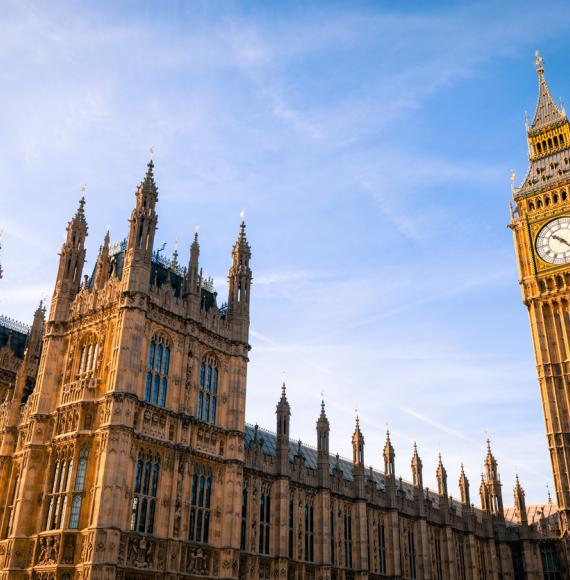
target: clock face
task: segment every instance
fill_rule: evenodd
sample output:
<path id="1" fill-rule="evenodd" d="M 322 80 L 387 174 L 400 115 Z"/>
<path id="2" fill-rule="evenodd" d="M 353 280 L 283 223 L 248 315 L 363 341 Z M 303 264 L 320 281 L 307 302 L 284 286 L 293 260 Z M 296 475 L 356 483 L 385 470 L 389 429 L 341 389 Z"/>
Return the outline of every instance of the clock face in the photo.
<path id="1" fill-rule="evenodd" d="M 564 264 L 570 262 L 570 217 L 561 217 L 551 221 L 541 229 L 536 239 L 536 249 L 538 254 L 543 261 L 553 264 Z"/>

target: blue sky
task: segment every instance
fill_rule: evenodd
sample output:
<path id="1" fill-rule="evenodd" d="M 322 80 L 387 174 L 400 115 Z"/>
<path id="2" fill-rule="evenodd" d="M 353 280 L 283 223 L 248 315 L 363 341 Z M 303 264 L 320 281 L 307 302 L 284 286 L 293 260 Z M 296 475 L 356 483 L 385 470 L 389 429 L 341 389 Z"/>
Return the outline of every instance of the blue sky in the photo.
<path id="1" fill-rule="evenodd" d="M 272 429 L 282 374 L 286 370 L 294 436 L 313 444 L 321 390 L 325 391 L 333 449 L 349 457 L 355 407 L 360 411 L 367 463 L 379 468 L 387 423 L 393 434 L 399 475 L 409 480 L 412 445 L 415 438 L 424 462 L 426 484 L 434 488 L 437 454 L 441 451 L 455 497 L 460 464 L 463 460 L 476 498 L 487 430 L 491 437 L 504 483 L 505 504 L 511 504 L 515 469 L 519 471 L 530 503 L 544 501 L 550 468 L 526 312 L 521 302 L 508 219 L 511 168 L 522 178 L 526 167 L 524 112 L 533 113 L 538 92 L 533 53 L 540 47 L 552 94 L 570 99 L 570 80 L 567 74 L 570 17 L 563 2 L 406 2 L 396 9 L 393 2 L 145 2 L 51 3 L 7 1 L 0 24 L 0 92 L 1 260 L 5 273 L 0 292 L 0 312 L 28 322 L 40 297 L 51 294 L 64 227 L 76 208 L 81 185 L 87 183 L 88 265 L 90 271 L 108 223 L 113 241 L 125 237 L 136 186 L 144 174 L 150 145 L 154 145 L 159 198 L 159 241 L 171 252 L 177 237 L 184 262 L 196 223 L 200 225 L 202 266 L 215 280 L 221 301 L 227 292 L 226 276 L 241 209 L 245 207 L 254 268 L 247 420 Z"/>

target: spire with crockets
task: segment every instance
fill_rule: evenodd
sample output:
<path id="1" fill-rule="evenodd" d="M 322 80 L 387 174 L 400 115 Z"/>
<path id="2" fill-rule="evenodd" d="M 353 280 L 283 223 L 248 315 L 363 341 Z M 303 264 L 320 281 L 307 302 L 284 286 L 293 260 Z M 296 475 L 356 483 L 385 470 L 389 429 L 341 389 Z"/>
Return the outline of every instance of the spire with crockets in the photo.
<path id="1" fill-rule="evenodd" d="M 135 195 L 136 201 L 129 220 L 130 224 L 125 261 L 124 283 L 127 289 L 133 291 L 146 291 L 150 283 L 150 271 L 153 248 L 158 218 L 155 209 L 158 198 L 158 192 L 154 177 L 154 164 L 151 158 L 147 165 L 147 170 L 143 180 L 139 185 Z"/>
<path id="2" fill-rule="evenodd" d="M 543 59 L 538 50 L 535 53 L 536 58 L 535 62 L 539 85 L 539 91 L 536 109 L 533 120 L 529 128 L 530 131 L 535 131 L 554 124 L 560 123 L 566 119 L 564 108 L 557 106 L 552 96 L 544 76 L 544 72 Z"/>
<path id="3" fill-rule="evenodd" d="M 79 206 L 74 216 L 68 223 L 66 231 L 66 239 L 61 248 L 58 272 L 51 305 L 50 320 L 62 320 L 67 314 L 67 309 L 79 289 L 85 260 L 85 242 L 88 230 L 84 208 L 86 199 L 82 196 L 79 202 Z"/>
<path id="4" fill-rule="evenodd" d="M 250 267 L 251 251 L 246 235 L 246 226 L 242 213 L 242 220 L 240 226 L 238 237 L 232 249 L 232 265 L 230 268 L 228 276 L 229 285 L 228 308 L 228 316 L 232 323 L 235 331 L 240 339 L 247 340 L 249 329 L 249 316 L 250 292 L 252 277 L 252 272 Z"/>

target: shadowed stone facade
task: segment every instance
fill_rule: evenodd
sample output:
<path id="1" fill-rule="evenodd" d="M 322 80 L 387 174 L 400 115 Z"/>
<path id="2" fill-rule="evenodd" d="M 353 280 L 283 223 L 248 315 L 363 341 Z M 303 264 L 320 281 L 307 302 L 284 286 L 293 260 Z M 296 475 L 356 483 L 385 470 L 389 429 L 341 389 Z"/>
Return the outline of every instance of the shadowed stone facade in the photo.
<path id="1" fill-rule="evenodd" d="M 518 478 L 514 490 L 515 507 L 505 510 L 497 463 L 489 443 L 479 491 L 481 509 L 472 504 L 469 482 L 461 469 L 459 500 L 449 497 L 446 469 L 440 456 L 437 472 L 438 490 L 424 488 L 421 458 L 415 445 L 411 457 L 412 483 L 397 477 L 396 454 L 387 432 L 383 473 L 365 466 L 365 440 L 357 419 L 352 442 L 354 455 L 349 461 L 329 452 L 330 427 L 324 402 L 316 419 L 316 447 L 289 440 L 291 412 L 284 384 L 277 406 L 274 433 L 245 423 L 252 255 L 243 221 L 232 251 L 227 304 L 219 305 L 212 283 L 201 275 L 198 235 L 191 246 L 187 266 L 181 267 L 177 253 L 168 261 L 153 246 L 157 222 L 157 191 L 152 160 L 136 193 L 127 239 L 112 246 L 107 232 L 92 273 L 84 275 L 86 224 L 84 199 L 68 225 L 47 322 L 41 305 L 30 330 L 21 329 L 19 354 L 8 341 L 0 345 L 0 386 L 4 395 L 0 408 L 0 574 L 1 578 L 55 580 L 224 578 L 228 579 L 339 580 L 393 578 L 472 580 L 566 578 L 565 556 L 557 510 L 553 504 L 527 508 Z M 9 324 L 0 320 L 0 337 Z"/>

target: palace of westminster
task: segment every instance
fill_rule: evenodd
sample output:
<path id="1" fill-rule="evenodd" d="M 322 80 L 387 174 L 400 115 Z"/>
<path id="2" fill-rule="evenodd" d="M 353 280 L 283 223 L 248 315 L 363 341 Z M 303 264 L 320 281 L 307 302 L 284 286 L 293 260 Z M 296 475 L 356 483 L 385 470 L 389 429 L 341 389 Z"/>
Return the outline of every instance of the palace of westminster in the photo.
<path id="1" fill-rule="evenodd" d="M 153 249 L 157 220 L 157 192 L 151 160 L 136 193 L 126 239 L 112 246 L 107 232 L 92 272 L 84 273 L 87 225 L 83 198 L 67 227 L 49 313 L 41 303 L 30 327 L 0 316 L 0 579 L 34 580 L 191 579 L 195 578 L 311 580 L 418 579 L 451 580 L 570 579 L 570 124 L 563 109 L 555 104 L 545 80 L 542 59 L 537 55 L 539 94 L 535 116 L 527 126 L 530 166 L 521 186 L 513 188 L 510 225 L 514 238 L 523 302 L 528 310 L 557 500 L 530 507 L 517 476 L 512 509 L 505 507 L 497 462 L 489 443 L 479 490 L 480 507 L 474 507 L 468 479 L 461 469 L 459 500 L 448 495 L 447 474 L 440 456 L 436 491 L 424 487 L 420 457 L 415 446 L 411 459 L 413 482 L 398 477 L 395 452 L 387 432 L 383 473 L 365 466 L 364 438 L 356 419 L 352 460 L 343 459 L 329 451 L 330 427 L 323 401 L 316 423 L 316 448 L 290 439 L 290 408 L 283 384 L 273 432 L 245 423 L 251 281 L 251 253 L 243 221 L 232 251 L 227 304 L 218 305 L 213 283 L 202 276 L 197 233 L 190 249 L 187 267 L 179 264 L 177 252 L 170 261 Z"/>

